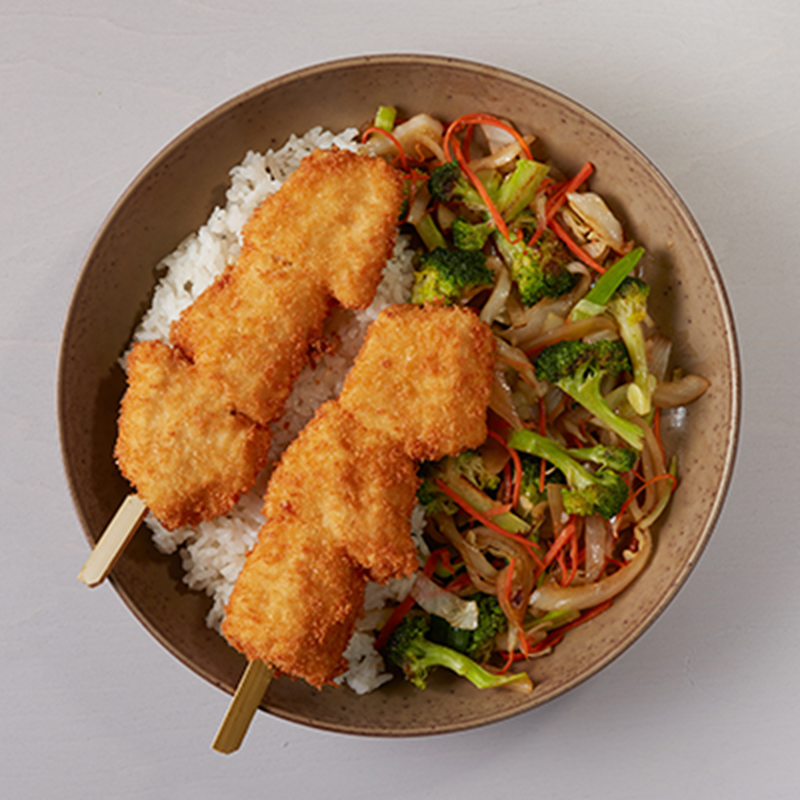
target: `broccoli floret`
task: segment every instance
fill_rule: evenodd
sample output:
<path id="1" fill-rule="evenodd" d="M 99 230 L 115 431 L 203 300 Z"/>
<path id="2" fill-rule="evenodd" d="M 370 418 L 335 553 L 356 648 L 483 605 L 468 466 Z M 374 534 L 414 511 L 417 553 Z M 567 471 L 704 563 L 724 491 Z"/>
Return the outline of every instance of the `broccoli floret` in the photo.
<path id="1" fill-rule="evenodd" d="M 431 616 L 428 637 L 433 642 L 456 650 L 480 662 L 486 660 L 491 652 L 494 640 L 497 634 L 507 629 L 508 621 L 496 597 L 491 595 L 480 593 L 464 599 L 476 601 L 478 609 L 478 626 L 473 631 L 454 627 L 446 620 L 435 615 Z"/>
<path id="2" fill-rule="evenodd" d="M 450 250 L 440 247 L 422 255 L 415 273 L 411 297 L 411 302 L 417 304 L 432 303 L 451 305 L 458 301 L 469 290 L 484 286 L 493 286 L 494 275 L 487 265 L 485 255 L 479 251 Z"/>
<path id="3" fill-rule="evenodd" d="M 447 204 L 459 203 L 479 212 L 484 212 L 486 208 L 483 198 L 463 173 L 457 161 L 453 160 L 442 164 L 432 172 L 428 181 L 428 188 L 432 198 L 436 201 Z"/>
<path id="4" fill-rule="evenodd" d="M 520 297 L 525 305 L 532 306 L 545 297 L 557 297 L 570 291 L 579 279 L 580 275 L 569 272 L 567 265 L 573 260 L 564 244 L 550 230 L 545 230 L 533 246 L 529 246 L 521 236 L 518 241 L 510 241 L 497 231 L 494 236 L 494 240 L 518 288 Z"/>
<path id="5" fill-rule="evenodd" d="M 619 473 L 629 472 L 633 468 L 638 457 L 638 453 L 628 448 L 610 445 L 597 445 L 592 447 L 574 448 L 565 448 L 565 452 L 571 457 L 580 462 L 590 462 Z"/>
<path id="6" fill-rule="evenodd" d="M 505 176 L 496 170 L 487 170 L 477 174 L 490 199 L 505 222 L 509 223 L 516 219 L 531 203 L 542 181 L 548 172 L 548 166 L 529 159 L 519 159 L 511 173 Z M 482 196 L 465 175 L 456 161 L 451 161 L 443 164 L 434 170 L 428 181 L 428 188 L 434 200 L 447 204 L 461 203 L 481 217 L 480 221 L 494 227 L 488 209 Z"/>
<path id="7" fill-rule="evenodd" d="M 553 464 L 562 472 L 566 479 L 567 488 L 561 491 L 566 513 L 588 516 L 597 513 L 610 520 L 618 514 L 627 498 L 629 492 L 627 484 L 617 473 L 604 467 L 593 473 L 567 453 L 559 444 L 545 436 L 528 430 L 513 431 L 508 444 L 514 448 L 539 457 Z"/>
<path id="8" fill-rule="evenodd" d="M 496 490 L 500 483 L 500 476 L 488 470 L 482 456 L 477 450 L 469 449 L 454 457 L 453 468 L 469 481 L 481 489 L 491 491 Z"/>
<path id="9" fill-rule="evenodd" d="M 438 487 L 433 479 L 422 476 L 422 479 L 416 493 L 417 503 L 425 508 L 426 513 L 429 515 L 443 514 L 452 515 L 456 513 L 458 509 L 457 504 L 442 491 Z"/>
<path id="10" fill-rule="evenodd" d="M 473 482 L 475 475 L 475 467 L 473 463 L 469 474 L 464 472 L 464 465 L 470 462 L 459 461 L 458 457 L 448 457 L 436 462 L 425 462 L 418 472 L 424 481 L 418 492 L 419 500 L 421 490 L 423 499 L 430 501 L 425 505 L 428 513 L 448 513 L 452 515 L 455 511 L 455 503 L 438 485 L 436 481 L 440 481 L 451 491 L 471 507 L 481 513 L 494 509 L 499 505 L 498 501 Z M 508 511 L 492 516 L 493 522 L 511 533 L 528 534 L 532 528 L 530 524 L 512 512 Z M 448 510 L 445 499 L 452 505 L 452 510 Z"/>
<path id="11" fill-rule="evenodd" d="M 643 281 L 634 277 L 627 277 L 621 284 L 607 305 L 607 310 L 617 323 L 621 337 L 627 348 L 633 370 L 634 381 L 628 388 L 628 400 L 635 411 L 641 415 L 648 414 L 651 408 L 651 397 L 657 381 L 649 372 L 642 324 L 647 316 L 647 299 L 651 288 Z"/>
<path id="12" fill-rule="evenodd" d="M 524 672 L 497 675 L 489 672 L 467 656 L 451 648 L 430 641 L 426 636 L 429 629 L 429 622 L 423 614 L 409 614 L 398 626 L 390 636 L 385 649 L 387 659 L 402 670 L 406 678 L 421 690 L 425 688 L 431 670 L 437 667 L 444 667 L 466 678 L 478 688 L 483 689 L 487 688 L 506 687 L 528 693 L 533 689 L 529 676 Z"/>
<path id="13" fill-rule="evenodd" d="M 613 412 L 601 394 L 600 387 L 604 378 L 630 369 L 630 361 L 624 343 L 620 340 L 601 340 L 591 344 L 575 341 L 562 341 L 544 348 L 533 364 L 538 378 L 558 387 L 589 411 L 602 425 L 616 434 L 639 452 L 643 446 L 643 433 L 640 427 L 633 422 L 618 416 Z"/>
<path id="14" fill-rule="evenodd" d="M 546 491 L 540 492 L 541 463 L 543 459 L 524 451 L 518 453 L 520 459 L 522 470 L 520 486 L 520 507 L 529 514 L 533 507 L 547 499 Z M 551 483 L 563 485 L 567 482 L 562 472 L 551 465 L 545 472 L 545 487 Z"/>
<path id="15" fill-rule="evenodd" d="M 458 217 L 453 222 L 451 229 L 454 247 L 464 250 L 481 250 L 488 240 L 494 229 L 494 224 L 491 220 L 476 222 L 471 222 L 462 217 Z"/>

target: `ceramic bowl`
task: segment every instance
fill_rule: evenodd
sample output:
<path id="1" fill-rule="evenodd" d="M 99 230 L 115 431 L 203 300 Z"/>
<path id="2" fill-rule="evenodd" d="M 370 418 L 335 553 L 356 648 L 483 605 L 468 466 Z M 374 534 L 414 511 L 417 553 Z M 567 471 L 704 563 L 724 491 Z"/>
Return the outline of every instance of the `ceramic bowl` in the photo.
<path id="1" fill-rule="evenodd" d="M 445 121 L 478 109 L 512 120 L 525 132 L 533 132 L 555 162 L 570 173 L 590 159 L 597 168 L 591 184 L 622 217 L 629 233 L 647 249 L 653 313 L 663 330 L 675 338 L 675 362 L 711 380 L 711 389 L 689 411 L 683 424 L 667 434 L 667 446 L 679 455 L 681 479 L 666 520 L 655 529 L 656 549 L 651 565 L 605 614 L 569 633 L 553 655 L 530 662 L 528 668 L 537 687 L 530 696 L 501 691 L 480 692 L 464 681 L 439 673 L 424 693 L 399 679 L 364 697 L 345 689 L 315 690 L 301 681 L 274 680 L 261 707 L 284 719 L 332 731 L 377 736 L 422 735 L 462 730 L 530 710 L 566 692 L 609 664 L 636 640 L 668 605 L 695 565 L 718 517 L 732 472 L 739 424 L 740 377 L 735 331 L 719 270 L 698 226 L 673 188 L 641 152 L 608 124 L 565 96 L 529 79 L 491 67 L 449 58 L 402 55 L 352 58 L 303 69 L 246 91 L 200 119 L 163 149 L 134 180 L 103 223 L 78 280 L 64 332 L 59 377 L 59 414 L 64 462 L 76 507 L 91 546 L 130 489 L 113 460 L 118 405 L 124 390 L 124 375 L 117 362 L 150 298 L 156 280 L 155 265 L 187 235 L 201 226 L 214 206 L 223 203 L 229 170 L 249 151 L 280 147 L 289 135 L 320 125 L 336 130 L 367 123 L 379 104 L 394 104 L 408 114 L 424 110 Z M 109 579 L 139 621 L 184 664 L 227 693 L 234 691 L 246 662 L 203 622 L 211 601 L 183 585 L 179 557 L 159 554 L 144 528 L 133 539 Z"/>

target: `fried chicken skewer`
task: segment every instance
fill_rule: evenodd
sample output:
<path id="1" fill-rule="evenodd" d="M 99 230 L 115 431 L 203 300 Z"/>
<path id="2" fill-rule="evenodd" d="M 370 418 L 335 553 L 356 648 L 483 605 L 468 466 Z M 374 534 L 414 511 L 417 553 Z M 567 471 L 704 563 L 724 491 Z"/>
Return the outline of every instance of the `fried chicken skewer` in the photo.
<path id="1" fill-rule="evenodd" d="M 244 227 L 242 254 L 171 326 L 171 346 L 151 341 L 135 345 L 128 357 L 128 388 L 122 402 L 115 455 L 121 472 L 137 491 L 139 503 L 106 531 L 78 577 L 92 587 L 103 581 L 129 539 L 148 509 L 170 530 L 219 516 L 229 510 L 252 485 L 267 462 L 270 442 L 268 424 L 281 416 L 287 398 L 333 305 L 364 309 L 373 299 L 385 264 L 392 251 L 402 196 L 402 178 L 382 160 L 337 150 L 317 151 L 305 159 L 279 190 L 264 201 Z"/>
<path id="2" fill-rule="evenodd" d="M 265 522 L 233 590 L 221 629 L 230 643 L 251 661 L 259 660 L 290 676 L 300 677 L 318 688 L 329 684 L 348 667 L 343 655 L 362 607 L 367 580 L 380 582 L 414 573 L 419 565 L 410 530 L 410 516 L 416 502 L 418 461 L 438 459 L 480 445 L 486 437 L 486 412 L 493 382 L 493 334 L 469 309 L 390 306 L 372 325 L 338 400 L 327 402 L 286 451 L 270 480 L 264 503 Z"/>

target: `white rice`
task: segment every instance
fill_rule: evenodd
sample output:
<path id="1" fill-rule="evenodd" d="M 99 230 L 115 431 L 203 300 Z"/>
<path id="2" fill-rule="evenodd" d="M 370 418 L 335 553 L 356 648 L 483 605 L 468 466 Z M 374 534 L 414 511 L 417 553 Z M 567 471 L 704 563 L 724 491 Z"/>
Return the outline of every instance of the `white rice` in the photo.
<path id="1" fill-rule="evenodd" d="M 168 555 L 179 550 L 185 572 L 183 581 L 194 590 L 206 592 L 214 601 L 205 623 L 219 632 L 226 603 L 249 550 L 255 544 L 263 519 L 260 512 L 269 471 L 284 448 L 309 421 L 320 404 L 337 396 L 350 364 L 360 348 L 366 327 L 386 305 L 408 301 L 413 277 L 409 242 L 401 236 L 387 265 L 373 305 L 361 312 L 336 311 L 326 323 L 326 333 L 338 336 L 342 343 L 335 352 L 322 356 L 315 367 L 307 366 L 302 372 L 287 403 L 285 416 L 272 425 L 273 441 L 269 465 L 254 488 L 225 516 L 191 527 L 168 531 L 150 514 L 146 520 L 157 548 Z M 170 325 L 228 265 L 235 262 L 240 252 L 242 226 L 261 202 L 278 189 L 303 158 L 317 148 L 357 149 L 357 131 L 351 128 L 337 135 L 318 127 L 299 137 L 293 135 L 280 150 L 263 153 L 248 152 L 242 163 L 232 169 L 225 208 L 216 207 L 205 224 L 158 264 L 162 275 L 147 313 L 134 334 L 134 342 L 155 339 L 168 342 Z M 410 578 L 380 587 L 370 583 L 366 595 L 365 612 L 345 654 L 351 669 L 339 679 L 360 694 L 373 690 L 391 678 L 373 644 L 373 632 L 385 618 L 385 601 L 401 599 L 410 590 Z M 422 556 L 425 547 L 420 535 L 424 517 L 418 509 L 411 522 Z"/>

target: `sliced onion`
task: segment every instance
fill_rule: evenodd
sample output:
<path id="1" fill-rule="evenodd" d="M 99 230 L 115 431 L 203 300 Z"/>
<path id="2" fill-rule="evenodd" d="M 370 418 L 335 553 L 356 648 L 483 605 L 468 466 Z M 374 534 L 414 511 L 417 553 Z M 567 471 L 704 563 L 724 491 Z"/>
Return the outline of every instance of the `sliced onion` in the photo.
<path id="1" fill-rule="evenodd" d="M 610 537 L 610 527 L 604 518 L 597 513 L 586 518 L 584 528 L 585 554 L 585 571 L 584 578 L 587 583 L 595 582 L 600 575 L 605 565 Z"/>
<path id="2" fill-rule="evenodd" d="M 478 609 L 476 601 L 468 601 L 441 587 L 420 571 L 410 593 L 415 601 L 427 612 L 443 618 L 456 629 L 475 630 L 478 625 Z"/>
<path id="3" fill-rule="evenodd" d="M 507 381 L 503 369 L 496 369 L 494 373 L 494 378 L 490 398 L 489 407 L 499 416 L 513 427 L 518 429 L 523 427 L 523 423 L 514 403 L 512 390 Z"/>
<path id="4" fill-rule="evenodd" d="M 666 378 L 669 361 L 672 349 L 672 341 L 667 337 L 660 333 L 655 333 L 646 340 L 648 368 L 649 372 L 656 377 L 659 382 L 663 382 Z"/>
<path id="5" fill-rule="evenodd" d="M 592 192 L 573 192 L 566 195 L 570 207 L 597 235 L 603 242 L 619 253 L 624 252 L 625 248 L 624 236 L 621 223 L 614 215 L 600 196 Z"/>
<path id="6" fill-rule="evenodd" d="M 501 338 L 496 337 L 497 355 L 514 363 L 510 365 L 535 389 L 537 397 L 543 395 L 547 389 L 546 385 L 538 380 L 533 366 L 525 352 L 519 348 L 513 346 Z"/>
<path id="7" fill-rule="evenodd" d="M 414 155 L 417 144 L 424 146 L 432 152 L 439 160 L 444 160 L 443 152 L 441 146 L 444 130 L 442 123 L 427 114 L 418 114 L 395 127 L 391 132 L 398 141 L 407 155 Z M 397 155 L 397 150 L 393 142 L 387 136 L 377 135 L 369 138 L 362 149 L 371 155 L 382 156 Z"/>
<path id="8" fill-rule="evenodd" d="M 480 124 L 480 129 L 486 139 L 490 153 L 494 154 L 511 143 L 517 141 L 515 136 L 509 131 L 495 125 L 486 125 Z M 525 139 L 529 142 L 533 140 L 533 136 L 526 136 Z"/>
<path id="9" fill-rule="evenodd" d="M 452 519 L 449 515 L 437 515 L 436 520 L 440 532 L 456 549 L 463 559 L 468 573 L 475 587 L 486 594 L 494 594 L 496 590 L 496 583 L 497 571 L 486 559 L 482 552 L 474 545 L 469 542 L 461 535 Z"/>
<path id="10" fill-rule="evenodd" d="M 519 156 L 522 151 L 521 145 L 516 139 L 512 138 L 512 140 L 496 150 L 489 155 L 474 160 L 469 163 L 470 168 L 476 173 L 482 170 L 489 170 L 502 169 L 513 163 Z"/>
<path id="11" fill-rule="evenodd" d="M 652 549 L 652 539 L 648 530 L 636 530 L 638 549 L 625 566 L 603 580 L 590 584 L 562 587 L 554 580 L 548 580 L 531 595 L 530 608 L 536 612 L 546 612 L 560 610 L 575 610 L 579 611 L 589 609 L 614 597 L 624 590 L 641 572 L 649 559 Z"/>
<path id="12" fill-rule="evenodd" d="M 662 408 L 672 408 L 688 404 L 702 395 L 710 387 L 710 381 L 700 376 L 689 374 L 675 381 L 659 383 L 653 393 L 652 400 L 654 406 Z"/>
<path id="13" fill-rule="evenodd" d="M 493 290 L 483 307 L 480 313 L 480 319 L 485 323 L 490 325 L 501 313 L 504 309 L 512 287 L 512 280 L 509 271 L 502 262 L 498 258 L 496 261 L 487 259 L 487 265 L 495 271 L 496 278 Z"/>
<path id="14" fill-rule="evenodd" d="M 552 313 L 565 318 L 571 309 L 589 290 L 592 279 L 590 275 L 584 273 L 578 283 L 569 293 L 558 298 L 546 298 L 526 310 L 523 324 L 510 329 L 505 336 L 512 344 L 526 348 L 528 341 L 540 335 L 548 315 Z"/>
<path id="15" fill-rule="evenodd" d="M 568 340 L 578 340 L 601 333 L 606 333 L 616 330 L 616 326 L 612 320 L 604 316 L 595 316 L 564 323 L 548 330 L 543 330 L 538 336 L 518 344 L 526 350 L 537 350 L 550 345 L 556 342 Z"/>
<path id="16" fill-rule="evenodd" d="M 408 212 L 407 219 L 408 224 L 417 225 L 427 213 L 427 206 L 431 196 L 426 183 L 418 187 L 414 195 L 414 197 Z"/>

